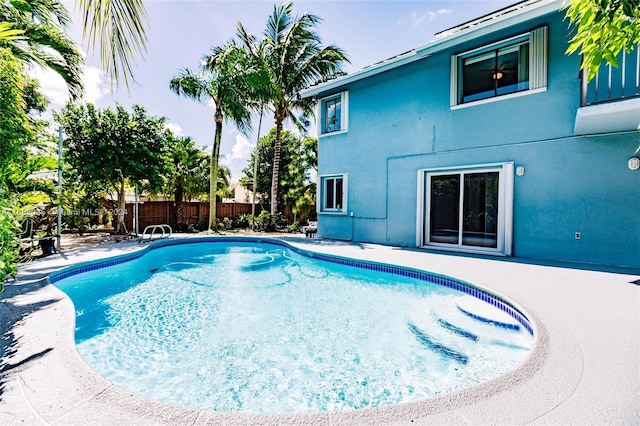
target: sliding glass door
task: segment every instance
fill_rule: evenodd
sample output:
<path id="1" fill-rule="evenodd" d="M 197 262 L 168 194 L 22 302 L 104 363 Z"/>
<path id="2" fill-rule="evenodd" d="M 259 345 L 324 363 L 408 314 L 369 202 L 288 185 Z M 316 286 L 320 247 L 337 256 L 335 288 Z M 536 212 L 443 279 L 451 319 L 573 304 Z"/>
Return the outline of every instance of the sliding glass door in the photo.
<path id="1" fill-rule="evenodd" d="M 506 220 L 504 213 L 505 209 L 502 204 L 508 200 L 511 204 L 511 197 L 505 198 L 506 187 L 502 181 L 504 171 L 502 167 L 475 170 L 471 169 L 444 171 L 424 171 L 424 203 L 423 244 L 439 245 L 445 247 L 454 247 L 505 252 L 502 242 Z"/>

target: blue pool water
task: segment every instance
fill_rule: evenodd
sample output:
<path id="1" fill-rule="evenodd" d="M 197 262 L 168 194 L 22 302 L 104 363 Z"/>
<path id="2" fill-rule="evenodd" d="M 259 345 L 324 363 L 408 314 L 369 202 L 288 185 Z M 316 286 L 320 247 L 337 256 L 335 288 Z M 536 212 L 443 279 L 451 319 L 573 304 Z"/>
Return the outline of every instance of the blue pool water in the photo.
<path id="1" fill-rule="evenodd" d="M 382 406 L 432 397 L 478 384 L 516 368 L 529 354 L 533 340 L 532 334 L 509 314 L 467 293 L 416 278 L 311 259 L 283 245 L 263 243 L 220 243 L 204 242 L 168 246 L 152 250 L 132 261 L 52 281 L 73 300 L 77 316 L 76 343 L 81 356 L 90 366 L 117 386 L 146 397 L 190 407 L 217 411 L 274 413 L 330 411 Z"/>

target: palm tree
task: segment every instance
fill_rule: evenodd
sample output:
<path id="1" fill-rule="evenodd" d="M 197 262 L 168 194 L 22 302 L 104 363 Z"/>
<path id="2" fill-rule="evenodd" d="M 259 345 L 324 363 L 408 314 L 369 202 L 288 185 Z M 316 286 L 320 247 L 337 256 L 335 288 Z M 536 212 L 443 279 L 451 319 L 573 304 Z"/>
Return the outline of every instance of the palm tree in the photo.
<path id="1" fill-rule="evenodd" d="M 83 90 L 81 77 L 83 62 L 82 56 L 69 36 L 64 31 L 70 22 L 68 12 L 58 0 L 9 0 L 0 3 L 0 28 L 4 35 L 0 39 L 0 47 L 7 47 L 15 57 L 25 64 L 36 64 L 51 69 L 61 76 L 65 81 L 72 99 L 80 99 Z"/>
<path id="2" fill-rule="evenodd" d="M 320 17 L 307 13 L 296 17 L 292 16 L 293 2 L 281 5 L 274 5 L 273 13 L 269 18 L 263 33 L 264 39 L 258 42 L 256 38 L 245 31 L 241 23 L 238 24 L 238 36 L 246 49 L 254 58 L 262 63 L 269 76 L 270 107 L 273 111 L 276 128 L 276 141 L 274 153 L 271 189 L 271 213 L 277 213 L 277 207 L 283 124 L 287 118 L 300 128 L 305 127 L 296 116 L 296 110 L 307 116 L 313 115 L 313 100 L 309 98 L 301 99 L 298 94 L 302 90 L 332 76 L 341 70 L 342 62 L 349 62 L 343 50 L 334 45 L 322 46 L 320 38 L 314 31 L 314 27 L 320 22 Z"/>
<path id="3" fill-rule="evenodd" d="M 175 138 L 171 133 L 169 136 L 169 146 L 172 148 L 169 156 L 169 173 L 166 191 L 171 192 L 174 198 L 174 213 L 178 224 L 185 223 L 183 203 L 185 196 L 193 192 L 190 184 L 194 176 L 200 169 L 207 159 L 206 155 L 203 151 L 196 147 L 195 142 L 189 137 Z"/>
<path id="4" fill-rule="evenodd" d="M 103 69 L 110 78 L 112 84 L 119 82 L 121 76 L 127 88 L 133 80 L 132 62 L 136 55 L 142 55 L 146 50 L 146 28 L 148 24 L 148 17 L 142 0 L 75 0 L 82 13 L 84 33 L 92 50 L 99 44 Z"/>
<path id="5" fill-rule="evenodd" d="M 225 119 L 231 119 L 241 132 L 245 132 L 251 129 L 251 112 L 247 97 L 249 93 L 246 79 L 245 52 L 231 42 L 221 47 L 214 47 L 203 59 L 201 69 L 198 73 L 188 68 L 182 69 L 170 82 L 170 89 L 177 94 L 205 103 L 209 101 L 213 102 L 215 106 L 214 116 L 215 126 L 215 133 L 211 156 L 210 179 L 210 212 L 209 229 L 216 231 L 216 202 L 218 163 L 222 132 L 222 126 Z"/>

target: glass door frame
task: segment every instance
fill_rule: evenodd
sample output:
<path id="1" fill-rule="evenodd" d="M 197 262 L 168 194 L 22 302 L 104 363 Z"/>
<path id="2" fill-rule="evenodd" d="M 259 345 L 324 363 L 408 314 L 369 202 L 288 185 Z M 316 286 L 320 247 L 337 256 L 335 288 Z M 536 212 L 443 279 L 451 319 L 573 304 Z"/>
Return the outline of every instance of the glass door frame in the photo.
<path id="1" fill-rule="evenodd" d="M 513 224 L 514 165 L 512 162 L 498 163 L 422 169 L 418 170 L 417 183 L 417 203 L 416 246 L 426 248 L 434 248 L 445 250 L 474 253 L 481 253 L 512 256 Z M 436 176 L 459 174 L 463 183 L 465 174 L 498 172 L 498 213 L 497 244 L 496 248 L 463 245 L 460 238 L 457 244 L 441 243 L 429 241 L 430 231 L 431 203 L 431 177 Z"/>

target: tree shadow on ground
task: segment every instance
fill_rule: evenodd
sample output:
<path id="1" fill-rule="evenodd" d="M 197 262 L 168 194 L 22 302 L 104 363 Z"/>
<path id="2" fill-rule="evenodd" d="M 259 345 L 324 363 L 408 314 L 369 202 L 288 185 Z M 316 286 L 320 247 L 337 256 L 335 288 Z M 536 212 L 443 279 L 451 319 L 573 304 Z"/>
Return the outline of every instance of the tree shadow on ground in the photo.
<path id="1" fill-rule="evenodd" d="M 50 347 L 36 353 L 26 354 L 19 351 L 20 337 L 16 335 L 15 328 L 21 324 L 32 314 L 38 311 L 49 308 L 62 299 L 55 298 L 35 303 L 23 304 L 17 303 L 20 297 L 39 290 L 44 286 L 48 284 L 46 278 L 40 276 L 40 279 L 29 281 L 15 281 L 5 284 L 5 290 L 0 296 L 0 331 L 1 335 L 0 356 L 0 401 L 3 401 L 4 390 L 12 375 L 27 368 L 29 364 L 41 358 L 54 349 Z"/>

